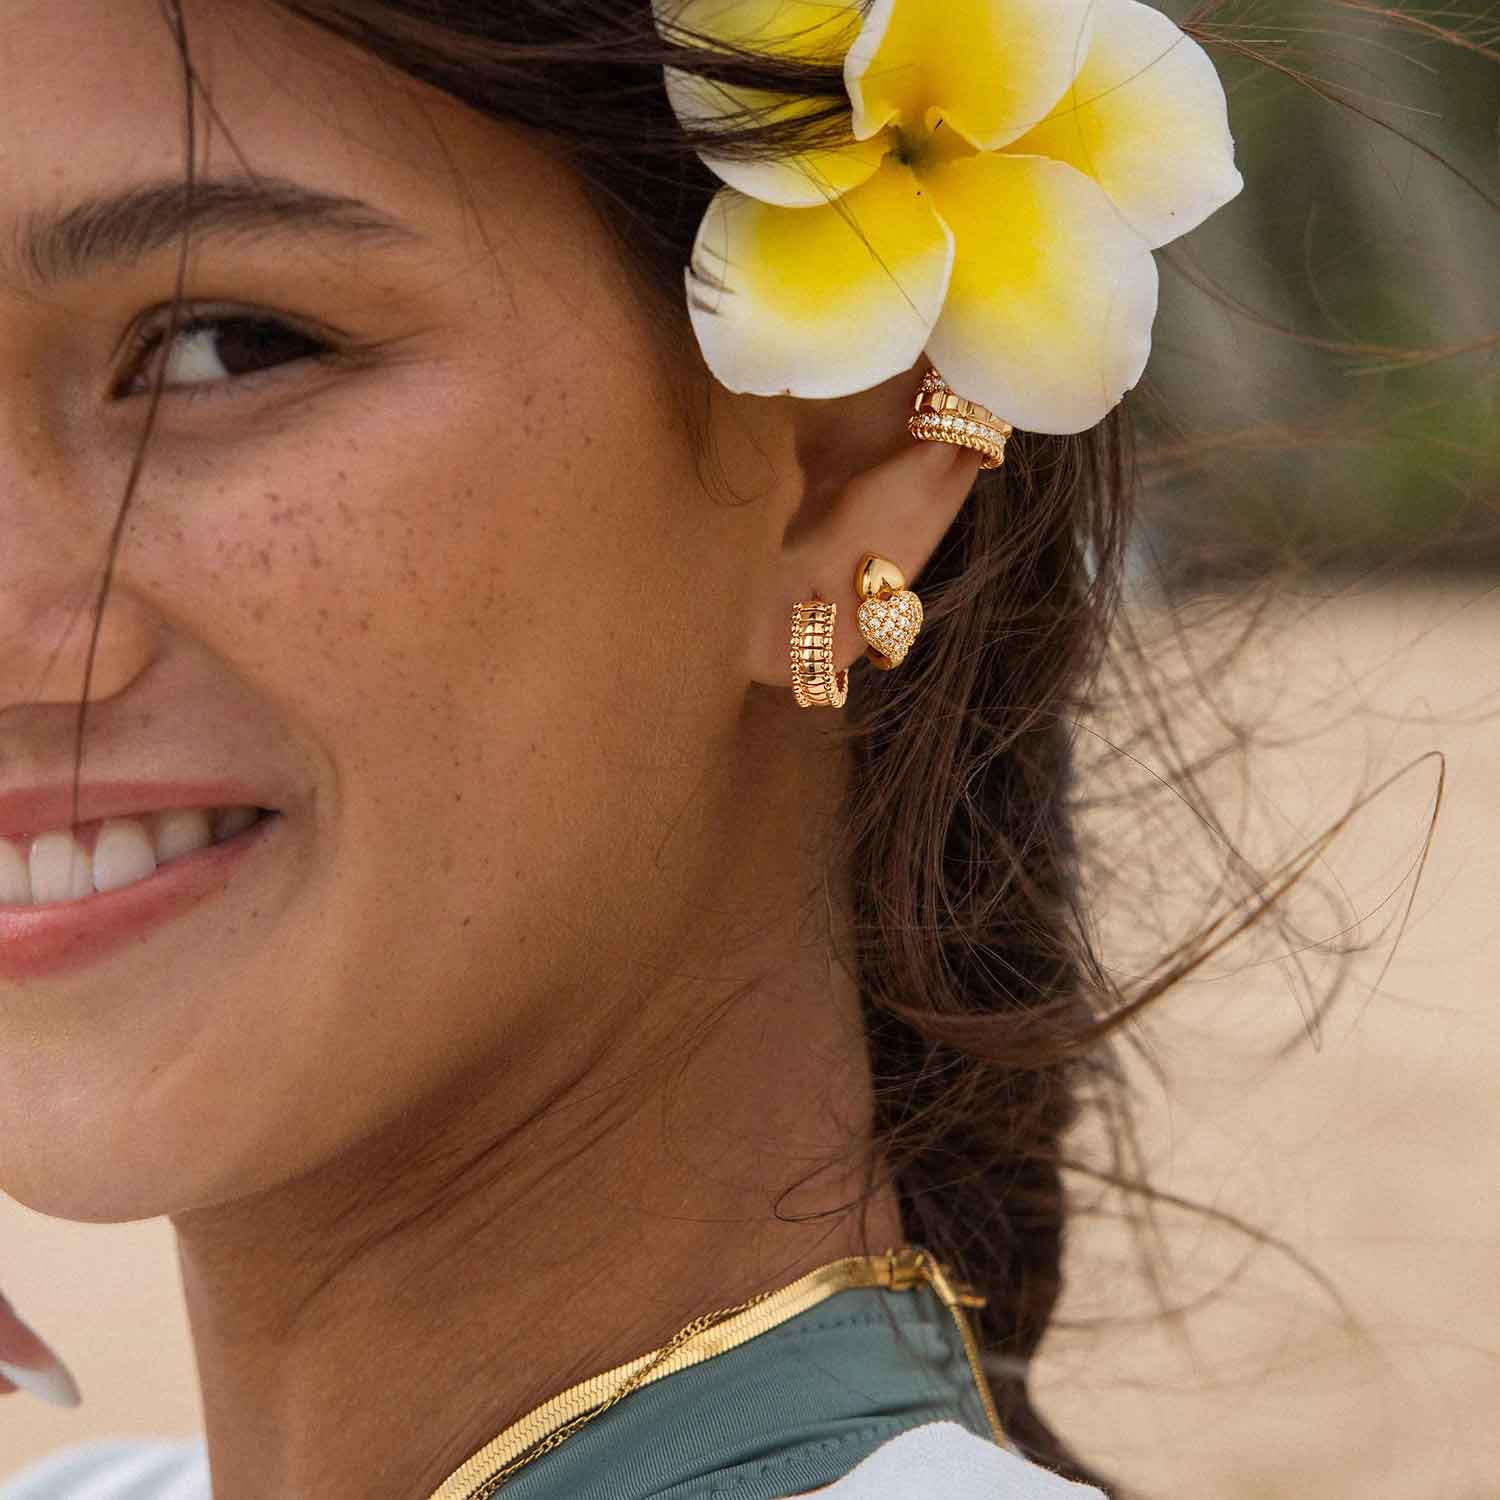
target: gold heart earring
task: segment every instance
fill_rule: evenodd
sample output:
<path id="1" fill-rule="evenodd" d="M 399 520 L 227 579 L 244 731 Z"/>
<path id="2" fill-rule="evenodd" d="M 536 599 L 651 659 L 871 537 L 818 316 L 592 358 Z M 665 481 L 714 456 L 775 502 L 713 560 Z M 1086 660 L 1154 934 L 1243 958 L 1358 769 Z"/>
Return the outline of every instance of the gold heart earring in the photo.
<path id="1" fill-rule="evenodd" d="M 877 554 L 865 553 L 855 570 L 855 590 L 863 598 L 857 612 L 857 628 L 869 644 L 866 654 L 879 670 L 889 670 L 901 664 L 923 624 L 923 609 L 918 595 L 907 589 L 904 574 L 894 562 Z"/>

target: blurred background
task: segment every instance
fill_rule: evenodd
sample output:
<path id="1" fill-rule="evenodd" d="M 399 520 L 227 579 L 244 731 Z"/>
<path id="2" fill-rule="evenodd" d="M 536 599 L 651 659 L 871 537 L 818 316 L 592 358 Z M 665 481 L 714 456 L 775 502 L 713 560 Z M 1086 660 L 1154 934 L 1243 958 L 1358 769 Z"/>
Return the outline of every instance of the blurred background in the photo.
<path id="1" fill-rule="evenodd" d="M 1162 308 L 1148 377 L 1132 396 L 1144 500 L 1117 649 L 1081 735 L 1080 816 L 1092 862 L 1090 903 L 1109 970 L 1128 989 L 1206 922 L 1233 926 L 1264 881 L 1299 875 L 1273 916 L 1214 952 L 1142 1020 L 1120 1052 L 1136 1120 L 1134 1154 L 1113 1162 L 1098 1110 L 1079 1127 L 1069 1291 L 1035 1373 L 1043 1407 L 1083 1454 L 1136 1493 L 1160 1500 L 1491 1500 L 1500 1490 L 1500 1152 L 1493 1117 L 1500 1080 L 1500 476 L 1496 352 L 1500 336 L 1500 9 L 1332 0 L 1163 5 L 1205 35 L 1226 81 L 1246 192 L 1162 256 Z M 200 1419 L 168 1225 L 57 1224 L 0 1198 L 0 1273 L 15 1306 L 61 1348 L 86 1393 L 82 1409 L 57 1412 L 21 1394 L 0 1404 L 0 1475 L 52 1448 L 102 1434 L 195 1433 Z M 1159 1193 L 1149 1220 L 1111 1177 L 1145 1169 Z"/>
<path id="2" fill-rule="evenodd" d="M 1500 1092 L 1500 569 L 1500 9 L 1348 0 L 1166 6 L 1179 22 L 1205 24 L 1227 87 L 1246 192 L 1162 256 L 1163 296 L 1149 376 L 1134 396 L 1144 498 L 1119 641 L 1080 744 L 1094 916 L 1110 973 L 1127 989 L 1204 925 L 1222 939 L 1266 887 L 1288 886 L 1271 919 L 1227 943 L 1147 1013 L 1122 1051 L 1140 1144 L 1133 1160 L 1112 1162 L 1097 1112 L 1079 1130 L 1068 1293 L 1036 1374 L 1047 1412 L 1105 1474 L 1156 1500 L 1418 1500 L 1480 1500 L 1500 1493 L 1500 1154 L 1493 1109 Z M 1145 1169 L 1160 1195 L 1141 1229 L 1142 1198 L 1112 1188 L 1110 1174 Z"/>
<path id="3" fill-rule="evenodd" d="M 1431 0 L 1388 7 L 1362 0 L 1204 0 L 1161 6 L 1184 25 L 1198 17 L 1226 86 L 1245 190 L 1236 201 L 1161 254 L 1162 302 L 1147 378 L 1132 396 L 1150 504 L 1140 542 L 1168 574 L 1222 578 L 1296 564 L 1407 573 L 1491 569 L 1500 560 L 1497 341 L 1500 337 L 1500 15 L 1492 3 L 1450 8 Z"/>

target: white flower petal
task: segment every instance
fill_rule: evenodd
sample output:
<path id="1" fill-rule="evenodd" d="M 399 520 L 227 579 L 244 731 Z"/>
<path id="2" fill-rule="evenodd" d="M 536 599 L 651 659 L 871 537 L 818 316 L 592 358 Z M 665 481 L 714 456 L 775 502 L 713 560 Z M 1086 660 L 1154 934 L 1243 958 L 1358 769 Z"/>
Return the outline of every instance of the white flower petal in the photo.
<path id="1" fill-rule="evenodd" d="M 820 205 L 860 185 L 876 172 L 892 144 L 886 135 L 859 142 L 845 123 L 840 132 L 845 139 L 840 145 L 763 160 L 741 160 L 700 149 L 699 156 L 724 182 L 761 201 L 791 207 Z M 823 112 L 829 106 L 826 100 L 805 100 L 703 78 L 671 66 L 664 69 L 667 95 L 678 120 L 688 127 L 714 126 L 734 118 L 736 124 L 753 124 Z"/>
<path id="2" fill-rule="evenodd" d="M 940 117 L 977 148 L 991 151 L 1010 142 L 1047 116 L 1077 72 L 1088 52 L 1094 0 L 875 0 L 845 59 L 845 81 L 853 107 L 855 137 L 865 139 L 895 121 L 913 135 L 926 134 Z"/>
<path id="3" fill-rule="evenodd" d="M 892 158 L 867 182 L 832 204 L 798 209 L 769 205 L 725 187 L 713 199 L 700 226 L 686 280 L 691 321 L 710 370 L 730 391 L 829 399 L 865 390 L 909 368 L 922 352 L 942 308 L 953 264 L 953 239 L 914 173 Z"/>
<path id="4" fill-rule="evenodd" d="M 955 240 L 955 265 L 942 315 L 925 350 L 952 388 L 1023 429 L 1048 433 L 1077 433 L 1097 423 L 1138 380 L 1147 360 L 1157 301 L 1157 270 L 1150 249 L 1123 221 L 1096 182 L 1064 163 L 1006 153 L 978 153 L 920 173 Z"/>
<path id="5" fill-rule="evenodd" d="M 864 20 L 859 5 L 849 0 L 654 0 L 653 13 L 658 30 L 669 39 L 687 46 L 722 45 L 837 67 Z M 886 141 L 857 141 L 847 125 L 832 130 L 838 144 L 769 161 L 746 161 L 704 150 L 699 153 L 705 164 L 727 183 L 765 202 L 793 206 L 819 205 L 867 180 L 878 168 L 887 150 Z M 677 118 L 690 128 L 733 122 L 739 125 L 819 113 L 844 100 L 811 100 L 704 79 L 679 67 L 664 68 L 666 91 Z M 673 28 L 681 26 L 704 36 L 708 42 L 681 35 Z"/>
<path id="6" fill-rule="evenodd" d="M 1239 192 L 1244 184 L 1235 166 L 1224 91 L 1212 61 L 1200 46 L 1160 12 L 1135 0 L 1097 0 L 1095 30 L 1084 68 L 1047 120 L 1011 145 L 1011 151 L 1041 155 L 1068 162 L 1100 183 L 1122 214 L 1152 247 L 1163 245 L 1194 228 Z"/>

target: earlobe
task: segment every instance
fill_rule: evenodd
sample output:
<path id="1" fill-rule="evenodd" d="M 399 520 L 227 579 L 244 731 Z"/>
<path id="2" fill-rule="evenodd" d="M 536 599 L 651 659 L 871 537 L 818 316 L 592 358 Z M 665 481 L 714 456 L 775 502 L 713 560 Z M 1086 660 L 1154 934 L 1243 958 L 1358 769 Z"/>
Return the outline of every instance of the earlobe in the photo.
<path id="1" fill-rule="evenodd" d="M 981 453 L 949 444 L 914 441 L 908 436 L 905 446 L 849 479 L 830 500 L 813 526 L 789 535 L 748 646 L 750 677 L 770 686 L 793 686 L 793 607 L 819 600 L 837 608 L 818 612 L 825 625 L 831 613 L 831 666 L 847 670 L 871 645 L 892 666 L 898 665 L 920 625 L 920 603 L 911 587 L 969 495 L 981 463 Z M 859 609 L 869 598 L 877 606 L 865 609 L 866 623 L 880 633 L 867 639 L 859 629 Z M 887 584 L 870 595 L 861 589 L 861 574 L 869 582 L 881 576 L 883 563 Z M 900 577 L 904 598 L 888 586 L 891 577 Z"/>

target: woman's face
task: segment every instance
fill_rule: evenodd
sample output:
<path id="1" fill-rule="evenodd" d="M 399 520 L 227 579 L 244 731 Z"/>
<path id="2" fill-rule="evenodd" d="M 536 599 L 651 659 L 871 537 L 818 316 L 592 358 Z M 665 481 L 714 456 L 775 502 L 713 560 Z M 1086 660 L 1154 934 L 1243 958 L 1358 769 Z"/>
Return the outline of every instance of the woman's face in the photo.
<path id="1" fill-rule="evenodd" d="M 183 291 L 194 323 L 164 348 L 169 383 L 123 538 L 96 649 L 82 786 L 113 782 L 215 789 L 211 801 L 275 808 L 188 903 L 161 920 L 62 936 L 29 966 L 0 974 L 0 1135 L 6 1192 L 64 1217 L 119 1219 L 192 1208 L 282 1180 L 464 1077 L 493 1077 L 585 1028 L 594 1047 L 610 1032 L 600 1016 L 559 1013 L 582 994 L 610 1007 L 651 981 L 638 956 L 680 954 L 729 857 L 716 830 L 736 826 L 731 790 L 703 774 L 727 756 L 745 700 L 743 607 L 761 585 L 780 522 L 764 504 L 715 504 L 705 493 L 651 318 L 631 293 L 609 239 L 557 158 L 267 9 L 191 4 L 189 43 L 209 101 L 197 111 L 202 204 Z M 70 784 L 76 709 L 99 574 L 148 404 L 149 347 L 173 293 L 179 241 L 145 233 L 129 202 L 183 179 L 182 69 L 157 0 L 12 0 L 0 40 L 0 793 Z M 743 501 L 765 497 L 771 477 L 748 401 L 718 439 Z M 265 188 L 361 200 L 334 216 L 284 203 L 268 214 L 250 174 Z M 17 804 L 0 804 L 0 831 L 37 833 Z"/>

